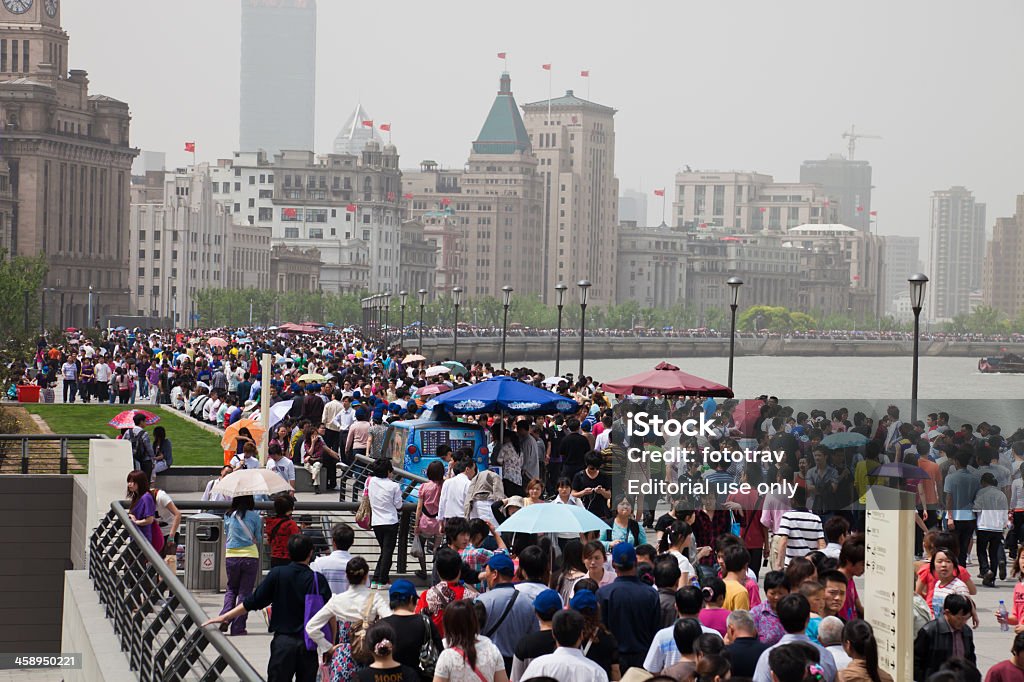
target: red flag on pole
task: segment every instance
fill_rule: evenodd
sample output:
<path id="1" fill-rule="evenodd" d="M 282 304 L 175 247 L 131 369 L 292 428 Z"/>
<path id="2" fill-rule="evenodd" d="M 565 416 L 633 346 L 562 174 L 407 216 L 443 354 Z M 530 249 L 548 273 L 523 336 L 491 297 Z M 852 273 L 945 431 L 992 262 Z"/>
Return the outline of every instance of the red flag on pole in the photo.
<path id="1" fill-rule="evenodd" d="M 552 64 L 548 63 L 549 64 L 544 64 L 542 65 L 542 69 L 549 71 L 552 69 Z"/>
<path id="2" fill-rule="evenodd" d="M 665 197 L 665 189 L 656 189 L 653 191 L 655 196 Z"/>
<path id="3" fill-rule="evenodd" d="M 381 131 L 390 132 L 391 128 L 391 124 L 389 123 L 383 123 L 378 126 Z"/>
<path id="4" fill-rule="evenodd" d="M 701 228 L 707 228 L 707 223 L 703 222 L 699 224 L 700 229 Z"/>
<path id="5" fill-rule="evenodd" d="M 346 207 L 346 212 L 353 213 L 357 211 L 357 206 L 353 203 L 349 203 Z"/>
<path id="6" fill-rule="evenodd" d="M 447 206 L 451 204 L 451 199 L 446 197 L 440 200 L 440 205 L 443 206 Z"/>
<path id="7" fill-rule="evenodd" d="M 877 217 L 877 211 L 871 211 L 870 210 L 869 215 L 873 217 Z"/>
<path id="8" fill-rule="evenodd" d="M 195 153 L 196 144 L 193 140 L 193 142 L 184 142 L 184 151 L 189 152 Z"/>
<path id="9" fill-rule="evenodd" d="M 589 70 L 583 70 L 580 72 L 580 76 L 586 78 L 590 77 L 589 76 Z"/>
<path id="10" fill-rule="evenodd" d="M 295 218 L 297 215 L 297 208 L 282 208 L 282 216 L 286 218 Z"/>
<path id="11" fill-rule="evenodd" d="M 403 199 L 409 200 L 413 199 L 414 195 L 411 193 L 407 193 L 402 195 Z"/>
<path id="12" fill-rule="evenodd" d="M 858 213 L 862 213 L 863 211 L 863 206 L 857 206 L 856 208 L 856 212 Z"/>
<path id="13" fill-rule="evenodd" d="M 767 210 L 766 207 L 761 207 L 760 206 L 759 211 L 763 213 L 764 212 Z"/>
<path id="14" fill-rule="evenodd" d="M 387 200 L 390 201 L 394 201 L 396 197 L 395 192 L 391 191 L 390 190 L 387 194 Z"/>
<path id="15" fill-rule="evenodd" d="M 506 52 L 501 52 L 497 53 L 497 58 L 502 59 L 506 59 Z"/>
<path id="16" fill-rule="evenodd" d="M 374 128 L 374 122 L 371 120 L 365 120 L 361 122 L 364 127 Z"/>

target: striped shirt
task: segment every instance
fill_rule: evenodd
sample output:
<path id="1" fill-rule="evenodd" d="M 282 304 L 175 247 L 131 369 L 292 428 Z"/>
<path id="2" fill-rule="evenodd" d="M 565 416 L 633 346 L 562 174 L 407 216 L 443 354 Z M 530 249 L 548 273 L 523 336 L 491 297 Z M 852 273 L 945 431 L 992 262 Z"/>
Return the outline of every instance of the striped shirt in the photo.
<path id="1" fill-rule="evenodd" d="M 789 566 L 790 560 L 796 557 L 802 557 L 819 548 L 819 540 L 824 540 L 822 525 L 820 518 L 814 513 L 804 510 L 790 510 L 783 515 L 779 524 L 778 535 L 788 537 L 786 549 L 785 566 Z"/>

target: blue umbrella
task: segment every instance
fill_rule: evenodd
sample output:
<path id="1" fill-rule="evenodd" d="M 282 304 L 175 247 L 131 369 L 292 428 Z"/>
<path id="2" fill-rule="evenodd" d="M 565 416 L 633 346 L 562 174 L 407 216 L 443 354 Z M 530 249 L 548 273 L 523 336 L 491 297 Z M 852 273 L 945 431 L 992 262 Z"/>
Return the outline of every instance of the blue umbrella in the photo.
<path id="1" fill-rule="evenodd" d="M 497 528 L 501 532 L 544 533 L 579 533 L 597 530 L 604 531 L 609 529 L 608 524 L 592 513 L 582 507 L 569 504 L 535 503 L 515 513 Z"/>
<path id="2" fill-rule="evenodd" d="M 825 437 L 821 442 L 822 445 L 830 449 L 837 449 L 853 447 L 858 447 L 868 442 L 868 438 L 860 433 L 852 432 L 838 432 L 840 433 L 831 434 Z"/>
<path id="3" fill-rule="evenodd" d="M 580 407 L 575 401 L 555 393 L 526 384 L 506 376 L 498 376 L 491 379 L 446 393 L 431 400 L 424 406 L 428 410 L 440 407 L 449 413 L 458 415 L 505 412 L 514 414 L 533 415 L 560 413 L 573 413 Z"/>

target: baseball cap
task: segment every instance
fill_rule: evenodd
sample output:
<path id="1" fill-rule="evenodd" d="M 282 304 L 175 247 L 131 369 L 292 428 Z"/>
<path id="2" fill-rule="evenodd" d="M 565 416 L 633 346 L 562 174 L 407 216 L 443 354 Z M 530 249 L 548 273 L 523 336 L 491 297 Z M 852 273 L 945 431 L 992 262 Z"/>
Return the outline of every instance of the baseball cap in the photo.
<path id="1" fill-rule="evenodd" d="M 514 563 L 508 555 L 503 553 L 496 553 L 487 561 L 487 567 L 503 575 L 512 576 L 515 571 Z"/>
<path id="2" fill-rule="evenodd" d="M 544 620 L 550 620 L 557 611 L 561 610 L 563 605 L 560 595 L 554 589 L 546 589 L 537 594 L 534 600 L 534 609 L 539 616 Z"/>
<path id="3" fill-rule="evenodd" d="M 612 549 L 612 560 L 613 566 L 618 566 L 629 569 L 636 564 L 637 558 L 636 552 L 634 546 L 625 542 L 621 542 Z"/>
<path id="4" fill-rule="evenodd" d="M 569 606 L 577 611 L 594 610 L 597 608 L 598 604 L 595 593 L 590 590 L 584 589 L 577 591 L 570 601 Z"/>
<path id="5" fill-rule="evenodd" d="M 409 580 L 403 579 L 398 579 L 392 583 L 389 589 L 389 597 L 393 600 L 398 598 L 402 601 L 407 601 L 418 596 L 415 586 Z"/>

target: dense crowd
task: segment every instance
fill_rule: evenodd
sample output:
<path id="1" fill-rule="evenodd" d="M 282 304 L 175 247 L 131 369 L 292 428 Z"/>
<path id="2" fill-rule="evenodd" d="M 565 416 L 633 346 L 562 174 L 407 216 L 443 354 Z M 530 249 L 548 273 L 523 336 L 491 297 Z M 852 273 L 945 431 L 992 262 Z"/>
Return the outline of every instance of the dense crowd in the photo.
<path id="1" fill-rule="evenodd" d="M 909 423 L 894 406 L 878 417 L 844 410 L 799 412 L 761 395 L 755 419 L 740 418 L 740 403 L 679 396 L 612 397 L 591 377 L 549 379 L 525 367 L 508 372 L 520 381 L 549 387 L 579 402 L 576 414 L 542 417 L 469 416 L 487 429 L 492 463 L 501 463 L 501 475 L 477 466 L 470 452 L 439 450 L 418 493 L 413 549 L 426 590 L 390 576 L 402 497 L 382 448 L 387 422 L 421 415 L 429 396 L 502 373 L 487 363 L 466 363 L 465 370 L 433 371 L 425 360 L 397 348 L 377 347 L 353 332 L 285 336 L 274 330 L 213 330 L 207 333 L 114 334 L 93 343 L 83 337 L 40 344 L 37 366 L 56 365 L 68 395 L 111 400 L 95 377 L 97 365 L 135 381 L 126 399 L 170 404 L 196 418 L 229 427 L 254 412 L 263 386 L 258 357 L 263 350 L 275 356 L 267 387 L 275 404 L 290 400 L 270 438 L 268 465 L 293 482 L 296 466 L 326 473 L 328 487 L 342 487 L 355 454 L 378 460 L 364 488 L 380 550 L 373 572 L 364 557 L 350 556 L 355 530 L 344 523 L 331 529 L 332 552 L 321 554 L 300 519 L 293 521 L 291 496 L 277 496 L 274 515 L 261 518 L 249 497 L 234 497 L 225 518 L 229 585 L 222 614 L 213 620 L 237 636 L 246 634 L 246 612 L 271 606 L 271 679 L 312 679 L 321 663 L 330 680 L 692 680 L 887 680 L 854 580 L 864 572 L 864 496 L 869 485 L 889 483 L 913 494 L 918 509 L 914 601 L 914 680 L 980 680 L 973 638 L 979 587 L 998 590 L 999 580 L 1024 578 L 1024 438 L 987 423 L 953 426 L 944 412 Z M 133 518 L 150 532 L 153 543 L 173 547 L 178 517 L 165 493 L 149 493 L 152 443 L 141 424 L 130 431 L 139 470 L 128 479 Z M 578 504 L 607 522 L 609 531 L 583 534 L 501 534 L 496 527 L 532 504 Z M 776 463 L 693 460 L 659 467 L 625 457 L 630 447 L 728 451 L 752 447 L 785 453 Z M 640 409 L 681 420 L 703 416 L 713 421 L 712 436 L 649 438 L 627 436 L 626 422 Z M 1014 658 L 989 669 L 986 680 L 1024 680 L 1024 583 L 1018 582 L 998 619 L 1015 632 Z M 660 496 L 623 495 L 622 480 L 752 484 L 753 491 Z M 243 432 L 225 454 L 225 470 L 259 466 L 253 438 Z M 258 586 L 258 543 L 270 546 L 273 569 Z M 795 493 L 758 495 L 761 482 L 787 482 Z M 312 591 L 324 604 L 307 618 L 301 604 Z M 858 434 L 861 445 L 829 447 L 831 438 Z M 876 475 L 881 466 L 906 466 L 906 475 Z M 209 343 L 220 332 L 225 343 Z"/>

